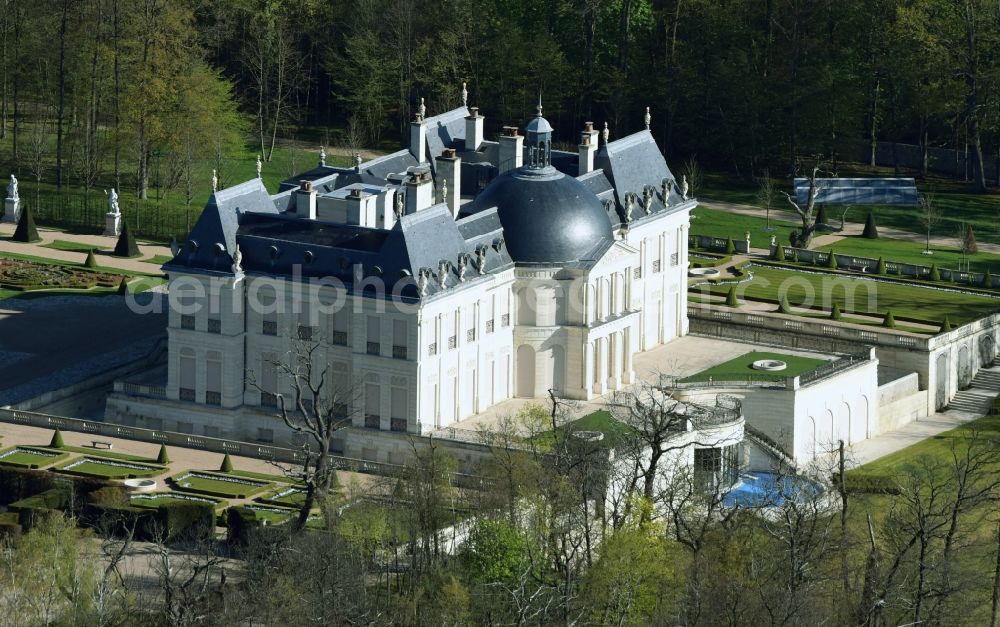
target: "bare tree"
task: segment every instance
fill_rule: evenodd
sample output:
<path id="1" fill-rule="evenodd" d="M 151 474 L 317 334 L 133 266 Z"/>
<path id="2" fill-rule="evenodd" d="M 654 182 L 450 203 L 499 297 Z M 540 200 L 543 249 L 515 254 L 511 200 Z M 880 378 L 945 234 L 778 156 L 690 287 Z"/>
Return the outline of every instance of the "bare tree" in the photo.
<path id="1" fill-rule="evenodd" d="M 935 203 L 934 191 L 929 191 L 919 195 L 919 203 L 920 211 L 918 215 L 920 223 L 924 228 L 926 233 L 925 246 L 925 250 L 923 254 L 930 255 L 934 253 L 930 248 L 930 239 L 932 230 L 940 220 L 941 215 Z"/>
<path id="2" fill-rule="evenodd" d="M 334 479 L 336 469 L 330 452 L 336 432 L 350 425 L 358 406 L 359 395 L 349 381 L 335 381 L 329 360 L 325 358 L 325 343 L 317 337 L 293 341 L 293 348 L 280 359 L 268 361 L 265 365 L 274 369 L 277 376 L 274 389 L 266 389 L 252 371 L 248 371 L 248 383 L 263 395 L 268 395 L 276 402 L 279 416 L 287 427 L 307 440 L 302 449 L 304 457 L 301 467 L 296 473 L 305 484 L 306 494 L 296 522 L 296 529 L 304 529 L 311 510 L 317 502 L 324 508 Z M 282 387 L 291 391 L 288 395 L 281 392 Z"/>
<path id="3" fill-rule="evenodd" d="M 765 168 L 761 171 L 761 175 L 757 179 L 758 188 L 757 199 L 761 206 L 765 207 L 766 224 L 764 229 L 767 233 L 773 230 L 770 224 L 769 215 L 776 193 L 775 181 L 770 174 L 769 169 Z"/>
<path id="4" fill-rule="evenodd" d="M 700 184 L 702 181 L 702 172 L 694 154 L 685 161 L 682 169 L 682 173 L 686 178 L 688 185 L 688 197 L 690 198 L 695 196 L 698 189 L 700 189 Z"/>
<path id="5" fill-rule="evenodd" d="M 816 165 L 808 178 L 809 185 L 806 203 L 804 207 L 798 203 L 792 195 L 782 190 L 788 202 L 793 208 L 801 219 L 802 229 L 793 245 L 800 248 L 808 248 L 816 226 L 815 222 L 816 200 L 822 188 L 818 181 L 821 170 L 820 165 Z"/>

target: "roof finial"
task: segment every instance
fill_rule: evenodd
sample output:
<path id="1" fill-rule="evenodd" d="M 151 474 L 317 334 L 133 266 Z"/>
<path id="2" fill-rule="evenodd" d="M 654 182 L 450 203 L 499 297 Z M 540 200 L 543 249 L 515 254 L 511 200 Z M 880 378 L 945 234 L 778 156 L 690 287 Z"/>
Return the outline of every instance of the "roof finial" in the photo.
<path id="1" fill-rule="evenodd" d="M 418 114 L 422 120 L 426 115 L 426 108 L 424 100 L 424 97 L 420 97 L 420 104 L 418 108 Z"/>
<path id="2" fill-rule="evenodd" d="M 462 86 L 461 97 L 461 101 L 463 106 L 467 106 L 468 97 L 467 84 L 464 80 Z"/>
<path id="3" fill-rule="evenodd" d="M 644 119 L 646 130 L 650 129 L 651 122 L 651 118 L 650 107 L 648 106 L 647 105 Z"/>
<path id="4" fill-rule="evenodd" d="M 602 136 L 604 144 L 607 145 L 609 139 L 610 133 L 608 125 L 608 122 L 604 122 L 604 127 L 602 131 Z"/>
<path id="5" fill-rule="evenodd" d="M 537 117 L 542 117 L 542 112 L 543 110 L 541 94 L 539 91 L 538 103 L 536 109 L 537 113 Z"/>

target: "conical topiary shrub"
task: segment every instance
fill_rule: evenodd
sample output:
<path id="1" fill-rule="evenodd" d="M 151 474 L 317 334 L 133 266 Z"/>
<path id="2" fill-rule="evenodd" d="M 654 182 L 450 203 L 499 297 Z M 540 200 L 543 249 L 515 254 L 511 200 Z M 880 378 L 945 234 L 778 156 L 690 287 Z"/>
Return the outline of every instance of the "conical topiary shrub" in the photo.
<path id="1" fill-rule="evenodd" d="M 783 296 L 779 301 L 778 306 L 778 313 L 786 314 L 790 314 L 791 310 L 786 297 Z"/>
<path id="2" fill-rule="evenodd" d="M 862 233 L 862 237 L 870 239 L 878 239 L 878 234 L 877 227 L 875 223 L 873 212 L 869 210 L 865 225 Z"/>
<path id="3" fill-rule="evenodd" d="M 165 444 L 161 444 L 156 461 L 159 464 L 169 464 L 170 461 Z"/>
<path id="4" fill-rule="evenodd" d="M 56 428 L 54 432 L 51 439 L 49 446 L 52 448 L 60 448 L 64 447 L 64 443 L 62 434 L 60 429 Z"/>
<path id="5" fill-rule="evenodd" d="M 229 454 L 226 453 L 220 467 L 220 471 L 223 472 L 228 473 L 233 471 L 233 465 Z"/>
<path id="6" fill-rule="evenodd" d="M 782 262 L 786 261 L 786 257 L 784 247 L 782 244 L 778 243 L 775 247 L 774 255 L 773 256 L 776 261 L 782 261 Z"/>
<path id="7" fill-rule="evenodd" d="M 128 294 L 128 283 L 126 278 L 122 278 L 119 284 L 117 294 L 123 296 Z"/>
<path id="8" fill-rule="evenodd" d="M 879 257 L 876 267 L 876 274 L 883 276 L 886 274 L 886 265 L 884 259 L 881 257 Z"/>
<path id="9" fill-rule="evenodd" d="M 824 205 L 820 205 L 816 216 L 815 223 L 818 224 L 824 224 L 824 225 L 828 223 L 828 221 Z"/>
<path id="10" fill-rule="evenodd" d="M 827 260 L 826 267 L 832 269 L 838 269 L 838 264 L 835 253 L 831 250 L 828 255 Z"/>
<path id="11" fill-rule="evenodd" d="M 86 259 L 83 265 L 88 268 L 96 268 L 98 265 L 96 257 L 93 250 L 88 251 Z"/>
<path id="12" fill-rule="evenodd" d="M 940 333 L 950 332 L 952 330 L 952 326 L 950 322 L 950 318 L 946 315 L 940 327 Z"/>
<path id="13" fill-rule="evenodd" d="M 882 326 L 886 328 L 896 328 L 896 323 L 892 311 L 888 310 L 885 315 L 883 321 Z"/>
<path id="14" fill-rule="evenodd" d="M 830 319 L 836 321 L 841 320 L 842 316 L 842 313 L 840 308 L 839 303 L 834 303 L 830 313 Z"/>
<path id="15" fill-rule="evenodd" d="M 964 237 L 963 246 L 964 251 L 968 254 L 976 254 L 978 251 L 978 247 L 975 235 L 974 234 L 973 228 L 970 223 L 968 226 Z"/>
<path id="16" fill-rule="evenodd" d="M 929 281 L 940 281 L 941 277 L 940 272 L 936 264 L 932 264 L 929 274 Z"/>
<path id="17" fill-rule="evenodd" d="M 725 303 L 727 306 L 734 307 L 738 307 L 739 305 L 735 287 L 730 287 L 729 291 L 728 291 Z"/>
<path id="18" fill-rule="evenodd" d="M 734 243 L 731 237 L 727 238 L 725 251 L 727 255 L 731 255 L 736 252 Z"/>
<path id="19" fill-rule="evenodd" d="M 122 229 L 112 255 L 119 257 L 135 257 L 141 255 L 134 237 L 131 233 L 127 221 L 122 221 Z"/>
<path id="20" fill-rule="evenodd" d="M 992 288 L 993 281 L 991 273 L 988 268 L 983 275 L 982 283 L 982 287 L 988 289 Z"/>
<path id="21" fill-rule="evenodd" d="M 41 239 L 37 232 L 34 220 L 29 206 L 25 206 L 22 210 L 14 233 L 11 239 L 14 241 L 27 243 L 40 241 Z"/>

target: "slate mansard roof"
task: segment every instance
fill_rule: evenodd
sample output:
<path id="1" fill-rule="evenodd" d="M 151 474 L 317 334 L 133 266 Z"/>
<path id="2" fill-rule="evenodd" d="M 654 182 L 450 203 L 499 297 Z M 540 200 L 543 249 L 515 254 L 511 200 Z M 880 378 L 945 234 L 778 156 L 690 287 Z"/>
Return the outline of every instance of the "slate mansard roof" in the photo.
<path id="1" fill-rule="evenodd" d="M 577 177 L 577 154 L 552 150 L 550 167 L 532 173 L 525 168 L 497 175 L 498 144 L 486 141 L 476 152 L 464 151 L 466 107 L 462 107 L 426 119 L 426 163 L 418 163 L 410 150 L 403 150 L 362 163 L 358 168 L 318 166 L 281 183 L 277 194 L 271 196 L 258 178 L 213 194 L 187 240 L 164 270 L 232 275 L 233 257 L 238 242 L 245 272 L 272 276 L 335 277 L 350 287 L 358 281 L 380 277 L 388 290 L 404 286 L 403 295 L 424 298 L 517 264 L 566 265 L 597 260 L 613 242 L 615 227 L 634 225 L 686 206 L 673 184 L 663 199 L 663 182 L 675 180 L 651 134 L 645 130 L 600 146 L 593 171 Z M 476 197 L 462 207 L 457 221 L 443 203 L 403 217 L 389 230 L 303 219 L 294 215 L 294 191 L 302 180 L 309 180 L 319 195 L 342 196 L 351 185 L 390 190 L 401 185 L 414 168 L 432 166 L 444 148 L 454 148 L 462 159 L 462 195 Z M 632 202 L 631 221 L 626 218 L 626 203 Z M 648 208 L 642 203 L 645 189 L 651 200 Z M 442 272 L 446 274 L 443 289 L 439 280 Z"/>

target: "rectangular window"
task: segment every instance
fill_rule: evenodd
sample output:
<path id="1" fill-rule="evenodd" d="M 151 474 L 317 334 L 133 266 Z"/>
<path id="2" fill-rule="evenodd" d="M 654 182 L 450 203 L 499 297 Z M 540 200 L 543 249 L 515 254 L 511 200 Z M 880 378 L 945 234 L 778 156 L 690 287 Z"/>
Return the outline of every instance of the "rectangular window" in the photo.
<path id="1" fill-rule="evenodd" d="M 405 346 L 394 345 L 392 354 L 393 358 L 403 360 L 407 359 L 407 347 Z"/>
<path id="2" fill-rule="evenodd" d="M 408 344 L 407 331 L 407 324 L 406 320 L 398 320 L 393 320 L 393 345 L 392 354 L 394 359 L 407 359 L 407 348 Z"/>
<path id="3" fill-rule="evenodd" d="M 407 390 L 404 379 L 404 385 L 393 385 L 391 389 L 391 401 L 390 416 L 393 418 L 401 418 L 405 420 L 408 413 L 407 408 Z"/>
<path id="4" fill-rule="evenodd" d="M 448 348 L 451 349 L 455 349 L 457 346 L 457 337 L 453 335 L 453 336 L 449 337 L 448 342 Z"/>
<path id="5" fill-rule="evenodd" d="M 181 315 L 181 328 L 188 330 L 195 330 L 195 317 L 192 315 Z"/>
<path id="6" fill-rule="evenodd" d="M 437 342 L 429 344 L 428 349 L 428 354 L 429 356 L 433 356 L 437 354 Z"/>
<path id="7" fill-rule="evenodd" d="M 471 328 L 467 330 L 467 342 L 474 342 L 476 338 L 475 332 L 475 328 Z"/>
<path id="8" fill-rule="evenodd" d="M 179 371 L 179 396 L 180 400 L 185 401 L 194 402 L 196 394 L 195 390 L 196 384 L 196 363 L 194 353 L 191 349 L 182 349 L 178 367 Z M 185 356 L 184 352 L 191 353 Z"/>
<path id="9" fill-rule="evenodd" d="M 380 430 L 380 417 L 377 415 L 366 414 L 365 419 L 365 428 L 372 429 Z"/>
<path id="10" fill-rule="evenodd" d="M 676 252 L 671 254 L 670 259 L 670 265 L 673 266 L 677 266 L 678 264 L 678 252 L 677 254 Z"/>
<path id="11" fill-rule="evenodd" d="M 262 335 L 277 336 L 277 322 L 273 320 L 269 320 L 265 319 L 262 323 Z"/>
<path id="12" fill-rule="evenodd" d="M 391 431 L 400 432 L 406 432 L 406 420 L 398 418 L 392 418 L 390 421 L 390 427 Z"/>
<path id="13" fill-rule="evenodd" d="M 269 443 L 273 442 L 274 437 L 274 433 L 272 429 L 258 428 L 257 433 L 257 441 L 262 442 Z"/>
<path id="14" fill-rule="evenodd" d="M 369 316 L 367 319 L 366 329 L 367 335 L 367 354 L 374 355 L 379 355 L 381 352 L 380 341 L 381 343 L 381 330 L 380 319 L 374 316 Z"/>
<path id="15" fill-rule="evenodd" d="M 216 318 L 209 318 L 207 321 L 207 329 L 208 333 L 219 334 L 221 333 L 221 320 Z"/>
<path id="16" fill-rule="evenodd" d="M 176 424 L 176 428 L 179 433 L 189 434 L 193 434 L 194 431 L 192 422 L 178 421 Z"/>
<path id="17" fill-rule="evenodd" d="M 509 327 L 510 323 L 510 314 L 503 314 L 501 317 L 501 326 L 504 327 Z"/>
<path id="18" fill-rule="evenodd" d="M 179 399 L 182 401 L 194 402 L 196 397 L 196 391 L 192 388 L 183 388 L 183 387 L 179 389 Z"/>
<path id="19" fill-rule="evenodd" d="M 640 266 L 636 266 L 633 270 L 633 278 L 635 279 L 639 279 L 642 277 L 642 273 L 641 268 Z"/>
<path id="20" fill-rule="evenodd" d="M 658 259 L 653 261 L 652 266 L 652 273 L 656 273 L 660 272 L 661 264 L 660 259 L 659 261 Z"/>
<path id="21" fill-rule="evenodd" d="M 221 405 L 221 394 L 218 392 L 206 391 L 206 398 L 205 402 L 209 405 Z"/>
<path id="22" fill-rule="evenodd" d="M 260 392 L 260 404 L 262 407 L 275 408 L 277 407 L 277 397 L 275 394 L 268 392 Z"/>
<path id="23" fill-rule="evenodd" d="M 381 413 L 380 398 L 380 386 L 375 382 L 370 382 L 365 384 L 365 427 L 378 429 L 380 426 Z"/>
<path id="24" fill-rule="evenodd" d="M 220 431 L 217 426 L 205 425 L 203 428 L 204 434 L 205 436 L 215 438 L 219 437 Z"/>
<path id="25" fill-rule="evenodd" d="M 297 330 L 298 340 L 308 341 L 312 340 L 313 336 L 313 327 L 309 326 L 304 326 L 300 325 Z"/>
<path id="26" fill-rule="evenodd" d="M 332 342 L 334 345 L 345 346 L 347 345 L 347 333 L 344 331 L 334 331 L 332 335 Z"/>
<path id="27" fill-rule="evenodd" d="M 485 332 L 488 333 L 493 333 L 494 331 L 494 320 L 490 319 L 485 321 Z"/>

